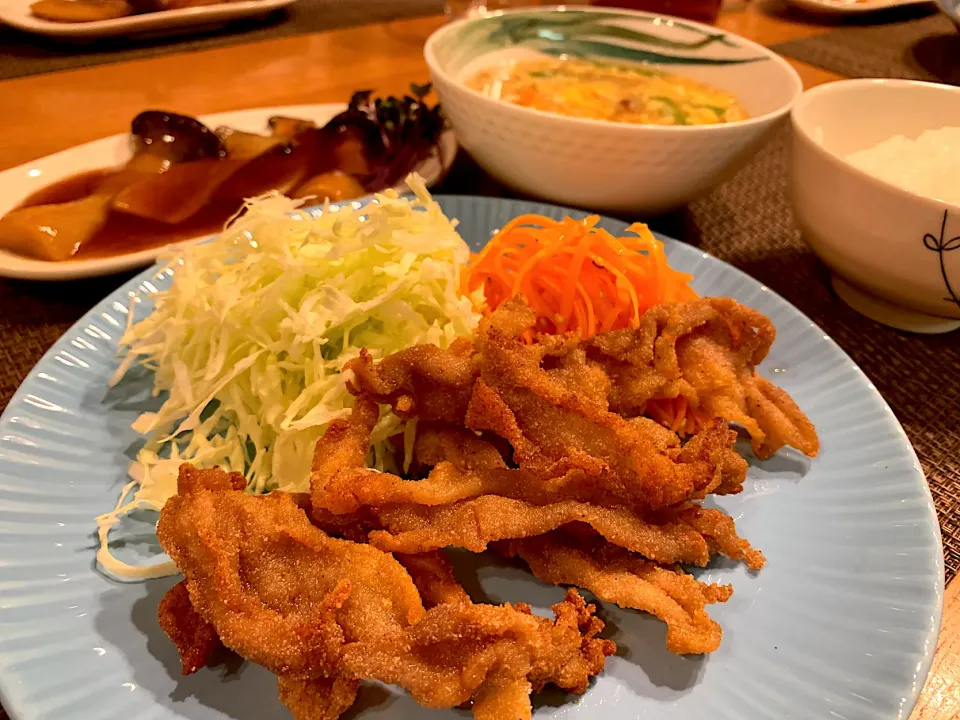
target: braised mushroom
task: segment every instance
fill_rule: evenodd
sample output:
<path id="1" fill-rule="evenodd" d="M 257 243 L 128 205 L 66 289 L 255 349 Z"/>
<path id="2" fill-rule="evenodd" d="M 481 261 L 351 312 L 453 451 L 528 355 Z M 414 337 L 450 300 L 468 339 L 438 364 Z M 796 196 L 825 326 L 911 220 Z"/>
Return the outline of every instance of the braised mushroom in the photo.
<path id="1" fill-rule="evenodd" d="M 164 159 L 168 164 L 186 162 L 208 158 L 221 158 L 228 154 L 220 138 L 200 121 L 192 117 L 164 111 L 151 110 L 140 113 L 132 122 L 131 127 L 136 155 L 146 154 Z"/>

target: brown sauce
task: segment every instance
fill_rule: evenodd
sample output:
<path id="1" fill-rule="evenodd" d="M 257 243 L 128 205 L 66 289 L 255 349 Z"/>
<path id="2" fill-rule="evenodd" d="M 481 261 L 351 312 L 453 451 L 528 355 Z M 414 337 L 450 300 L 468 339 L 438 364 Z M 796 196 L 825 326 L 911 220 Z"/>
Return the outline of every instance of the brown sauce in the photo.
<path id="1" fill-rule="evenodd" d="M 70 258 L 71 261 L 111 257 L 154 248 L 218 233 L 222 230 L 225 223 L 243 204 L 234 199 L 219 199 L 213 198 L 201 210 L 184 222 L 172 225 L 118 212 L 111 212 L 106 224 Z M 39 205 L 63 203 L 81 199 L 92 194 L 97 186 L 117 171 L 109 168 L 82 172 L 68 177 L 37 190 L 20 203 L 21 208 Z"/>
<path id="2" fill-rule="evenodd" d="M 81 199 L 91 195 L 99 184 L 110 176 L 116 173 L 116 170 L 109 168 L 104 168 L 82 172 L 57 181 L 41 188 L 30 195 L 16 207 L 25 208 L 39 205 L 63 203 Z"/>
<path id="3" fill-rule="evenodd" d="M 135 173 L 132 178 L 138 191 L 132 197 L 123 195 L 131 178 L 128 168 L 105 168 L 82 172 L 50 184 L 34 192 L 21 203 L 19 208 L 66 203 L 81 200 L 108 189 L 115 202 L 121 199 L 141 211 L 137 214 L 111 209 L 105 224 L 83 243 L 69 260 L 83 260 L 116 256 L 164 246 L 219 233 L 227 221 L 241 208 L 245 197 L 255 197 L 273 189 L 298 198 L 308 194 L 340 201 L 363 195 L 366 191 L 353 177 L 335 170 L 339 157 L 318 151 L 315 142 L 301 142 L 291 150 L 269 150 L 249 160 L 200 160 L 176 165 L 165 173 L 145 178 Z M 172 224 L 149 218 L 174 217 L 170 215 L 192 199 L 202 200 L 198 210 L 191 210 L 186 220 Z M 229 171 L 223 178 L 210 177 L 210 163 Z M 193 192 L 210 193 L 201 198 L 194 196 Z M 294 192 L 301 187 L 305 188 L 303 193 Z"/>
<path id="4" fill-rule="evenodd" d="M 215 234 L 221 231 L 226 221 L 239 210 L 241 204 L 234 200 L 212 200 L 197 213 L 182 223 L 171 225 L 117 212 L 111 213 L 107 222 L 90 240 L 82 245 L 71 260 L 111 257 L 159 247 Z"/>

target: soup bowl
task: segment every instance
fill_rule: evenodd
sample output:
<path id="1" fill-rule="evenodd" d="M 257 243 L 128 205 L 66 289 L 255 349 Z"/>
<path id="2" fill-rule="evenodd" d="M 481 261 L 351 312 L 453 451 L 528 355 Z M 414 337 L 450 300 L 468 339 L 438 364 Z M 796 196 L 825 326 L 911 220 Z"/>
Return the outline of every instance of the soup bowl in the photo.
<path id="1" fill-rule="evenodd" d="M 651 13 L 572 6 L 553 6 L 544 8 L 508 10 L 453 22 L 432 33 L 425 46 L 425 56 L 436 92 L 462 146 L 497 180 L 520 192 L 562 204 L 611 211 L 658 213 L 677 208 L 703 194 L 741 167 L 787 114 L 802 91 L 802 82 L 792 67 L 776 54 L 748 40 L 705 25 Z M 467 86 L 467 81 L 480 71 L 511 62 L 560 56 L 664 71 L 698 81 L 733 95 L 749 116 L 746 120 L 712 125 L 641 125 L 582 118 L 546 112 L 497 100 Z"/>
<path id="2" fill-rule="evenodd" d="M 857 168 L 848 159 L 850 154 L 868 149 L 897 135 L 913 141 L 925 132 L 956 124 L 950 120 L 960 116 L 960 88 L 925 82 L 886 79 L 836 81 L 807 91 L 792 111 L 793 135 L 790 192 L 795 218 L 807 243 L 833 271 L 833 286 L 841 298 L 861 313 L 890 326 L 916 332 L 944 332 L 960 327 L 960 205 L 909 191 Z M 923 164 L 913 148 L 911 162 Z M 958 152 L 956 147 L 941 152 Z"/>

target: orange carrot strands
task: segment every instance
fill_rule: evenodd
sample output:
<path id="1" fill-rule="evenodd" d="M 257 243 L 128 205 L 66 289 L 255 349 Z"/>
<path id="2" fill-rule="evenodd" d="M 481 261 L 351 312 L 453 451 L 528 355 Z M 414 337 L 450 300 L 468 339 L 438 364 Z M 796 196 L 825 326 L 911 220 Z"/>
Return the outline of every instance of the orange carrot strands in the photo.
<path id="1" fill-rule="evenodd" d="M 599 225 L 599 216 L 590 216 L 579 221 L 568 217 L 558 221 L 531 213 L 512 219 L 496 234 L 482 251 L 473 256 L 461 279 L 462 291 L 473 296 L 482 289 L 483 313 L 489 313 L 518 293 L 538 315 L 537 331 L 552 333 L 577 332 L 585 338 L 598 332 L 639 326 L 640 318 L 649 308 L 660 303 L 688 300 L 698 296 L 688 285 L 693 277 L 670 268 L 662 245 L 642 223 L 632 224 L 623 236 L 615 237 Z M 657 408 L 669 426 L 682 429 L 692 416 L 684 401 L 682 407 L 671 402 L 668 407 Z"/>

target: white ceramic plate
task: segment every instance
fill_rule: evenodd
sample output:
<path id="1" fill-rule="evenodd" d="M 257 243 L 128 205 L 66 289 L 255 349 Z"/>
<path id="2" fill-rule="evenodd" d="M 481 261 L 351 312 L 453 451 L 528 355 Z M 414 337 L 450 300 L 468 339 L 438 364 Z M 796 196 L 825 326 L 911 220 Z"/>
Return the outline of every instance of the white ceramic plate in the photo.
<path id="1" fill-rule="evenodd" d="M 679 657 L 666 652 L 664 624 L 648 616 L 603 604 L 600 613 L 621 650 L 581 698 L 567 698 L 548 692 L 537 700 L 536 720 L 907 720 L 930 667 L 940 624 L 943 587 L 943 555 L 934 506 L 917 458 L 896 418 L 867 378 L 824 332 L 790 304 L 743 273 L 683 243 L 663 239 L 672 266 L 695 275 L 694 288 L 703 295 L 731 296 L 771 317 L 779 335 L 760 372 L 776 378 L 816 424 L 823 445 L 813 460 L 788 450 L 765 462 L 752 461 L 743 494 L 714 498 L 736 521 L 739 532 L 766 555 L 767 565 L 757 574 L 719 558 L 696 574 L 708 582 L 732 583 L 736 592 L 729 602 L 709 609 L 725 630 L 721 647 L 708 657 Z M 184 679 L 176 650 L 157 625 L 157 604 L 175 578 L 121 585 L 94 570 L 93 517 L 114 506 L 137 437 L 128 426 L 150 402 L 151 377 L 130 378 L 108 391 L 132 291 L 164 289 L 172 278 L 153 267 L 116 290 L 67 332 L 29 374 L 0 421 L 0 700 L 16 720 L 285 720 L 273 676 L 256 665 L 208 668 Z M 441 196 L 440 204 L 475 250 L 509 219 L 528 212 L 560 217 L 572 211 L 532 202 Z M 458 566 L 475 572 L 491 601 L 526 601 L 543 613 L 564 591 L 538 582 L 515 566 L 481 562 Z M 404 695 L 371 686 L 347 717 L 361 720 L 464 720 L 465 712 L 423 710 Z M 604 220 L 607 230 L 622 232 L 625 223 Z"/>
<path id="2" fill-rule="evenodd" d="M 62 151 L 0 173 L 0 216 L 15 207 L 33 192 L 57 181 L 87 170 L 120 165 L 133 155 L 130 134 L 124 133 L 94 141 Z M 22 256 L 0 249 L 0 277 L 42 280 L 65 280 L 109 274 L 150 264 L 164 251 L 163 246 L 118 256 L 59 262 L 44 261 Z M 199 120 L 212 128 L 223 125 L 251 132 L 266 133 L 268 118 L 278 115 L 308 119 L 322 125 L 347 107 L 343 104 L 315 104 L 305 105 L 258 108 L 200 116 Z M 440 180 L 456 154 L 457 144 L 451 131 L 441 138 L 440 157 L 427 160 L 418 170 L 430 187 Z"/>
<path id="3" fill-rule="evenodd" d="M 266 14 L 291 4 L 297 0 L 242 0 L 200 7 L 188 8 L 136 15 L 121 18 L 83 23 L 61 23 L 44 20 L 31 14 L 30 6 L 35 0 L 0 0 L 0 21 L 26 32 L 61 38 L 90 39 L 148 34 L 164 35 L 187 29 L 196 32 L 220 26 L 229 21 Z"/>
<path id="4" fill-rule="evenodd" d="M 918 5 L 930 4 L 934 0 L 864 0 L 860 2 L 853 0 L 788 0 L 789 3 L 797 7 L 813 13 L 837 15 L 853 15 L 873 12 L 881 10 Z"/>

